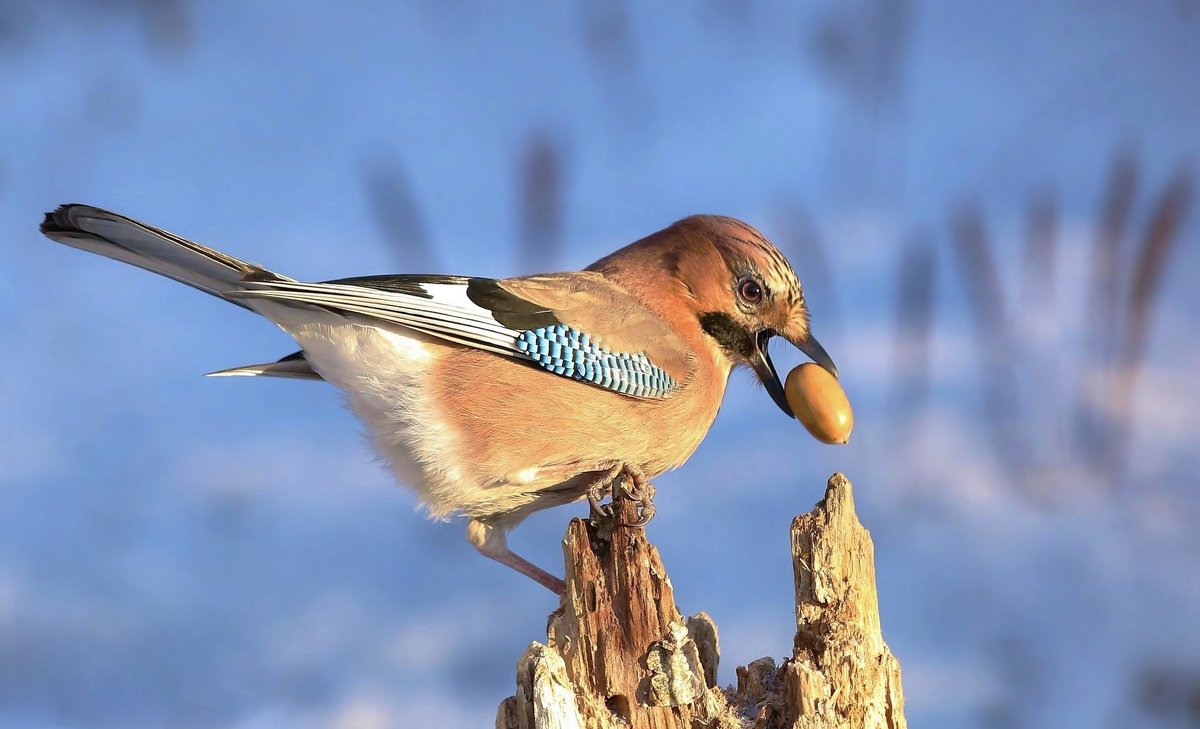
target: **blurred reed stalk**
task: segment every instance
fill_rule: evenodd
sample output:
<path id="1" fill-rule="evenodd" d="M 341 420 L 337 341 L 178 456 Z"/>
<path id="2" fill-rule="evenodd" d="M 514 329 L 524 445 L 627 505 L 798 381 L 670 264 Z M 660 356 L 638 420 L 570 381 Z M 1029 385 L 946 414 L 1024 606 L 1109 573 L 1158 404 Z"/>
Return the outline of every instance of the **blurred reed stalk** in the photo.
<path id="1" fill-rule="evenodd" d="M 1055 285 L 1057 275 L 1057 254 L 1060 225 L 1057 197 L 1053 190 L 1047 189 L 1033 196 L 1027 208 L 1025 231 L 1024 270 L 1021 278 L 1023 307 L 1040 312 L 1054 312 L 1056 296 Z"/>
<path id="2" fill-rule="evenodd" d="M 955 249 L 959 275 L 974 325 L 972 329 L 980 356 L 984 405 L 992 436 L 992 442 L 1000 460 L 1015 477 L 1026 474 L 1029 462 L 1019 419 L 1021 413 L 1016 374 L 1008 358 L 1015 350 L 1005 310 L 1004 298 L 997 267 L 992 257 L 984 219 L 978 207 L 969 203 L 961 206 L 951 219 L 951 236 Z"/>
<path id="3" fill-rule="evenodd" d="M 1112 384 L 1109 372 L 1115 341 L 1114 323 L 1118 321 L 1121 291 L 1118 279 L 1118 269 L 1122 256 L 1122 243 L 1127 234 L 1136 196 L 1138 179 L 1138 163 L 1130 148 L 1116 151 L 1112 159 L 1107 187 L 1098 214 L 1099 224 L 1095 241 L 1084 313 L 1084 337 L 1081 345 L 1073 430 L 1075 448 L 1085 463 L 1098 463 L 1111 437 L 1106 416 L 1096 408 L 1097 390 L 1106 391 Z"/>
<path id="4" fill-rule="evenodd" d="M 397 253 L 397 260 L 401 270 L 412 273 L 433 273 L 437 271 L 437 256 L 428 235 L 421 211 L 403 164 L 395 155 L 376 154 L 362 165 L 360 178 L 369 209 L 377 223 L 388 246 Z"/>
<path id="5" fill-rule="evenodd" d="M 809 52 L 831 80 L 844 88 L 849 96 L 855 99 L 874 116 L 895 105 L 900 98 L 904 69 L 910 49 L 910 30 L 912 13 L 910 0 L 867 0 L 866 2 L 833 4 L 807 43 Z"/>
<path id="6" fill-rule="evenodd" d="M 1130 279 L 1120 350 L 1110 393 L 1112 406 L 1112 438 L 1105 451 L 1111 485 L 1119 483 L 1125 471 L 1129 439 L 1133 421 L 1133 392 L 1142 367 L 1153 318 L 1153 305 L 1161 284 L 1166 261 L 1177 244 L 1179 233 L 1192 205 L 1193 185 L 1191 173 L 1182 167 L 1171 178 L 1164 189 L 1142 236 Z"/>
<path id="7" fill-rule="evenodd" d="M 1176 171 L 1163 190 L 1133 251 L 1125 256 L 1138 184 L 1138 162 L 1128 148 L 1115 152 L 1101 206 L 1087 280 L 1083 338 L 1080 343 L 1075 400 L 1070 405 L 1076 458 L 1098 470 L 1098 483 L 1112 490 L 1124 481 L 1127 453 L 1135 414 L 1133 395 L 1143 364 L 1164 269 L 1193 203 L 1193 178 L 1186 167 Z M 1055 282 L 1060 230 L 1058 205 L 1052 191 L 1034 196 L 1027 210 L 1022 271 L 1022 328 L 1032 342 L 1021 358 L 1037 375 L 1022 389 L 1012 358 L 1018 354 L 983 216 L 974 204 L 966 204 L 951 218 L 951 237 L 981 359 L 985 414 L 992 428 L 992 440 L 1003 462 L 1028 477 L 1033 440 L 1048 443 L 1049 456 L 1061 451 L 1049 425 L 1058 421 L 1052 408 L 1059 402 L 1062 339 L 1059 333 Z M 920 268 L 933 269 L 931 264 L 909 253 L 899 263 L 897 361 L 904 361 L 917 306 L 928 305 L 912 301 L 923 284 Z M 1026 413 L 1018 396 L 1023 391 L 1037 406 Z"/>
<path id="8" fill-rule="evenodd" d="M 527 272 L 545 271 L 559 264 L 562 251 L 563 203 L 562 195 L 563 179 L 563 154 L 558 144 L 546 133 L 539 132 L 532 135 L 523 148 L 517 172 L 517 188 L 519 192 L 519 225 L 518 242 L 520 271 Z"/>
<path id="9" fill-rule="evenodd" d="M 930 396 L 930 358 L 932 321 L 935 299 L 936 258 L 929 240 L 924 235 L 916 234 L 907 239 L 897 270 L 896 297 L 896 332 L 894 360 L 896 364 L 893 400 L 895 413 L 909 413 Z"/>
<path id="10" fill-rule="evenodd" d="M 630 32 L 629 10 L 624 0 L 584 0 L 579 6 L 581 14 L 580 19 L 584 46 L 590 58 L 601 68 L 615 76 L 630 71 L 636 66 L 636 46 Z"/>
<path id="11" fill-rule="evenodd" d="M 901 88 L 905 63 L 910 47 L 910 33 L 912 13 L 911 0 L 874 0 L 870 14 L 875 18 L 869 29 L 874 38 L 869 47 L 874 48 L 871 83 L 874 100 L 874 112 L 878 114 L 886 107 L 895 105 L 901 97 Z"/>
<path id="12" fill-rule="evenodd" d="M 1039 376 L 1031 379 L 1024 391 L 1032 402 L 1054 403 L 1061 400 L 1061 323 L 1056 294 L 1057 264 L 1060 230 L 1060 217 L 1057 199 L 1053 189 L 1045 189 L 1031 197 L 1026 209 L 1024 250 L 1019 305 L 1024 326 L 1022 362 L 1030 363 Z M 1030 408 L 1027 415 L 1045 437 L 1035 437 L 1030 441 L 1031 455 L 1040 462 L 1050 461 L 1063 448 L 1065 440 L 1061 417 L 1049 408 Z"/>
<path id="13" fill-rule="evenodd" d="M 776 239 L 790 242 L 787 252 L 790 260 L 795 261 L 805 285 L 806 298 L 811 302 L 820 302 L 818 309 L 813 312 L 816 330 L 822 341 L 836 342 L 841 330 L 841 319 L 836 278 L 827 251 L 824 238 L 808 212 L 799 204 L 788 204 L 783 207 L 778 226 L 779 234 Z"/>
<path id="14" fill-rule="evenodd" d="M 195 36 L 192 6 L 191 0 L 137 0 L 135 4 L 142 27 L 143 36 L 149 48 L 161 57 L 180 56 L 191 49 Z"/>

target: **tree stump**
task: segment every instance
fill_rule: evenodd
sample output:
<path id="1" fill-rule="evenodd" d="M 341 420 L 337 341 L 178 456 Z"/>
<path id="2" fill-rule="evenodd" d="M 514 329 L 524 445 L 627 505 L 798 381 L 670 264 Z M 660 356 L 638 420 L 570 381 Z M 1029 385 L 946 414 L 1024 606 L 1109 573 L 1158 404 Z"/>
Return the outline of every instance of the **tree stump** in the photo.
<path id="1" fill-rule="evenodd" d="M 560 608 L 550 615 L 546 643 L 532 643 L 517 664 L 517 693 L 500 703 L 496 729 L 728 729 L 905 728 L 900 668 L 881 636 L 871 538 L 855 514 L 851 484 L 842 474 L 832 475 L 824 498 L 811 512 L 795 517 L 791 529 L 797 628 L 791 656 L 780 665 L 765 657 L 737 669 L 737 685 L 721 689 L 716 686 L 719 645 L 717 628 L 704 612 L 684 620 L 674 602 L 673 590 L 658 553 L 640 528 L 625 526 L 636 518 L 636 504 L 617 496 L 612 517 L 595 522 L 574 518 L 563 541 L 567 590 Z"/>

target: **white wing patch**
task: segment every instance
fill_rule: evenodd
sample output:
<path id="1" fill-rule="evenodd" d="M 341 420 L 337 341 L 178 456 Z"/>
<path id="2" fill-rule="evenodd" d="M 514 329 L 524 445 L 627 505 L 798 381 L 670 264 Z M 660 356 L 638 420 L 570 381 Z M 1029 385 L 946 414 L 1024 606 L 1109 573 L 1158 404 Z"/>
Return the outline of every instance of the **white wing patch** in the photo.
<path id="1" fill-rule="evenodd" d="M 488 311 L 470 302 L 466 295 L 466 284 L 420 284 L 429 298 L 350 284 L 263 281 L 245 283 L 246 290 L 227 294 L 236 298 L 259 298 L 323 308 L 349 315 L 357 315 L 379 321 L 394 323 L 453 342 L 509 356 L 528 359 L 516 347 L 516 339 L 520 333 L 499 324 Z"/>

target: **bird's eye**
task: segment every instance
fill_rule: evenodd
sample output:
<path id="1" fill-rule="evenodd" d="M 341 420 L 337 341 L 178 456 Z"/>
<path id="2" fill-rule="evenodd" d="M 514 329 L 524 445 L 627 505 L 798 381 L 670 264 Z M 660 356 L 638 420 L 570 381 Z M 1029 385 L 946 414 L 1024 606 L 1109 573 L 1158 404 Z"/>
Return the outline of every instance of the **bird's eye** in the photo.
<path id="1" fill-rule="evenodd" d="M 738 292 L 742 299 L 752 304 L 757 304 L 762 302 L 763 296 L 763 290 L 759 283 L 753 279 L 744 279 L 738 285 Z"/>

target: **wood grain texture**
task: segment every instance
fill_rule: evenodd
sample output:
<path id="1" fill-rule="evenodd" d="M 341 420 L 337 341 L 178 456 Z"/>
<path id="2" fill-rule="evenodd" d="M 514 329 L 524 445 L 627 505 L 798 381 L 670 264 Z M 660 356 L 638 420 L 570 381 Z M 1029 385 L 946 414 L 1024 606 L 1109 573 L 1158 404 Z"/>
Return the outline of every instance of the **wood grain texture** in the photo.
<path id="1" fill-rule="evenodd" d="M 717 628 L 704 612 L 685 619 L 675 605 L 672 586 L 656 550 L 640 528 L 623 526 L 637 517 L 635 504 L 618 497 L 615 518 L 597 521 L 572 520 L 564 540 L 567 592 L 560 608 L 550 615 L 546 643 L 532 643 L 518 663 L 516 694 L 500 703 L 496 729 L 699 729 L 760 729 L 858 727 L 893 729 L 906 728 L 899 666 L 881 637 L 871 538 L 856 518 L 850 481 L 838 473 L 830 479 L 825 498 L 810 512 L 794 518 L 791 531 L 797 628 L 792 654 L 779 665 L 768 657 L 737 668 L 737 684 L 723 689 L 716 685 L 720 646 Z"/>

